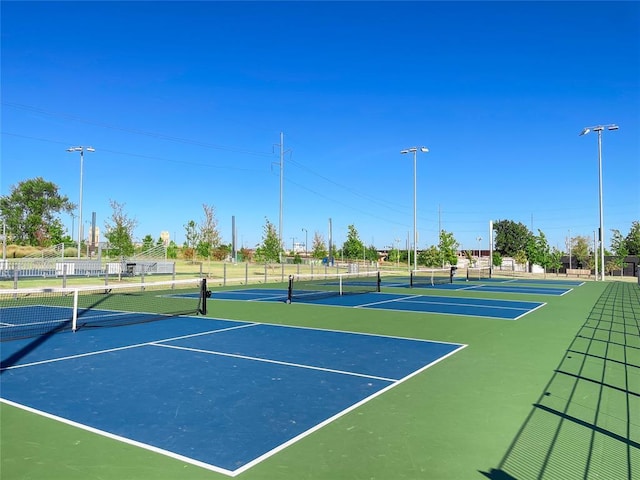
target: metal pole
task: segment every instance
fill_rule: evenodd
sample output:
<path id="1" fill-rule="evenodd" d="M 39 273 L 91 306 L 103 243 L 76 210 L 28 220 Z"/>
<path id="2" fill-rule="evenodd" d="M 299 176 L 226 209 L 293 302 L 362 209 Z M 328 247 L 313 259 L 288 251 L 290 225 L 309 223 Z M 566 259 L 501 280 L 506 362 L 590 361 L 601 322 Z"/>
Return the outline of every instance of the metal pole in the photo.
<path id="1" fill-rule="evenodd" d="M 414 186 L 414 217 L 413 221 L 414 239 L 414 270 L 417 270 L 417 147 L 414 152 Z"/>
<path id="2" fill-rule="evenodd" d="M 598 153 L 599 175 L 599 215 L 600 229 L 599 233 L 600 249 L 600 268 L 601 280 L 604 281 L 604 236 L 603 213 L 603 193 L 602 170 L 602 130 L 598 129 Z"/>
<path id="3" fill-rule="evenodd" d="M 78 247 L 77 258 L 80 259 L 81 255 L 81 250 L 82 228 L 82 214 L 83 192 L 83 157 L 84 149 L 80 149 L 80 181 L 79 204 L 79 221 L 78 226 L 79 224 L 78 235 Z"/>
<path id="4" fill-rule="evenodd" d="M 282 131 L 280 134 L 280 191 L 279 226 L 279 232 L 280 248 L 283 248 L 284 244 L 283 237 L 283 184 L 284 162 L 284 136 Z"/>

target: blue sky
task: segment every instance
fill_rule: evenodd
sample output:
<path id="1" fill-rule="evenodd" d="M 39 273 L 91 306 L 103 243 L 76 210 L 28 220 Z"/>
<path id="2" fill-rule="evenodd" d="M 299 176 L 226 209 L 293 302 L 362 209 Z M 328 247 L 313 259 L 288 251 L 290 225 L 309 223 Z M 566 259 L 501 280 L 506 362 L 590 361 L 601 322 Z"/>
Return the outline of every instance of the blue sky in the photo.
<path id="1" fill-rule="evenodd" d="M 40 176 L 58 185 L 62 194 L 79 203 L 80 154 L 65 152 L 72 145 L 93 146 L 97 152 L 84 154 L 83 224 L 95 213 L 101 232 L 112 213 L 110 199 L 124 205 L 124 211 L 138 222 L 133 237 L 158 236 L 164 229 L 181 245 L 188 220 L 203 221 L 203 204 L 213 205 L 224 242 L 231 242 L 231 218 L 235 215 L 239 242 L 250 248 L 261 242 L 266 218 L 279 228 L 280 195 L 279 136 L 284 132 L 283 238 L 286 248 L 319 232 L 328 239 L 328 220 L 332 218 L 334 243 L 342 244 L 352 223 L 366 244 L 404 246 L 413 233 L 413 156 L 400 154 L 401 149 L 425 145 L 431 152 L 417 155 L 417 200 L 419 249 L 437 243 L 438 226 L 453 233 L 463 248 L 488 248 L 488 221 L 505 219 L 523 223 L 535 233 L 541 228 L 551 245 L 564 250 L 567 234 L 592 237 L 599 224 L 597 135 L 577 136 L 585 126 L 616 123 L 621 129 L 603 133 L 603 188 L 606 247 L 613 227 L 627 234 L 632 222 L 640 218 L 640 2 L 20 2 L 2 1 L 2 130 L 0 194 L 6 195 L 20 181 Z M 61 217 L 71 234 L 71 216 Z"/>

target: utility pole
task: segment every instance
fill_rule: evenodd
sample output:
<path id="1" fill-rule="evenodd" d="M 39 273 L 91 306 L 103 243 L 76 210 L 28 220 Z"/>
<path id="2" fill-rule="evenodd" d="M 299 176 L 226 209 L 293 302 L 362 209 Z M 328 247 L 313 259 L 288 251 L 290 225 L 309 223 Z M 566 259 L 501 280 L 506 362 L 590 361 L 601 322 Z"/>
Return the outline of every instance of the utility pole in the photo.
<path id="1" fill-rule="evenodd" d="M 284 135 L 282 131 L 280 134 L 280 195 L 279 218 L 279 238 L 282 245 L 283 239 L 283 189 L 284 167 Z"/>

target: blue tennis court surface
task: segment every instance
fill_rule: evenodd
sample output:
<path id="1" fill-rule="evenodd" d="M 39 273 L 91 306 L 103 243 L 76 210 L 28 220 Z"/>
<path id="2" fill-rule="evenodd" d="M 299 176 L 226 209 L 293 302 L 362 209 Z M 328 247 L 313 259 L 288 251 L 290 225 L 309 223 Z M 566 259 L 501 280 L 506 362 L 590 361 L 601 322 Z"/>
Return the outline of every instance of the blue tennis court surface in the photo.
<path id="1" fill-rule="evenodd" d="M 468 281 L 463 278 L 455 278 L 453 283 L 445 283 L 441 284 L 420 286 L 419 288 L 454 290 L 473 290 L 483 292 L 506 293 L 513 293 L 539 295 L 561 296 L 570 292 L 573 287 L 581 286 L 584 282 L 580 281 L 562 279 L 504 278 L 495 277 L 481 280 L 472 280 Z M 389 276 L 382 278 L 381 286 L 386 287 L 390 287 L 409 288 L 409 277 L 398 276 L 398 277 Z"/>
<path id="2" fill-rule="evenodd" d="M 515 320 L 545 305 L 545 302 L 522 301 L 465 297 L 456 297 L 412 294 L 370 293 L 317 298 L 312 295 L 307 299 L 294 301 L 298 303 L 376 309 L 457 315 Z M 285 301 L 287 297 L 286 291 L 275 289 L 239 289 L 226 291 L 212 291 L 212 298 L 222 300 L 269 301 Z"/>
<path id="3" fill-rule="evenodd" d="M 57 334 L 44 339 L 30 339 L 2 343 L 1 401 L 113 438 L 161 453 L 224 474 L 234 476 L 335 419 L 462 349 L 466 345 L 393 337 L 192 317 L 177 317 L 158 322 L 106 329 Z"/>

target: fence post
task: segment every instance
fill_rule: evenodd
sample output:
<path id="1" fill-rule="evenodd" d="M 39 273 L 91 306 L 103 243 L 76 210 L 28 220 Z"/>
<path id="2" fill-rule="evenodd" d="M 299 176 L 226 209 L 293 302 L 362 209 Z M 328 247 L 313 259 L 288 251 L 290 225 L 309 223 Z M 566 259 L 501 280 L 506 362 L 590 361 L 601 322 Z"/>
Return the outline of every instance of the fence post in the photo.
<path id="1" fill-rule="evenodd" d="M 248 273 L 249 263 L 247 262 L 245 262 L 245 285 L 248 285 Z"/>
<path id="2" fill-rule="evenodd" d="M 223 265 L 223 286 L 226 286 L 227 272 L 227 265 L 226 261 Z"/>

